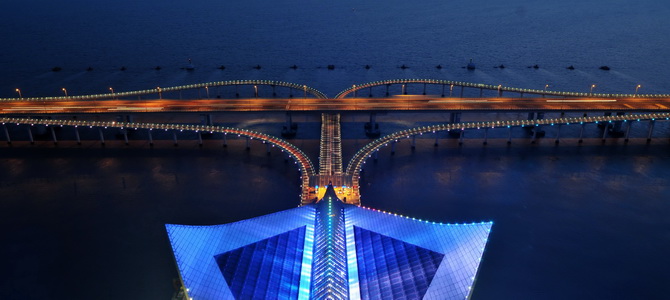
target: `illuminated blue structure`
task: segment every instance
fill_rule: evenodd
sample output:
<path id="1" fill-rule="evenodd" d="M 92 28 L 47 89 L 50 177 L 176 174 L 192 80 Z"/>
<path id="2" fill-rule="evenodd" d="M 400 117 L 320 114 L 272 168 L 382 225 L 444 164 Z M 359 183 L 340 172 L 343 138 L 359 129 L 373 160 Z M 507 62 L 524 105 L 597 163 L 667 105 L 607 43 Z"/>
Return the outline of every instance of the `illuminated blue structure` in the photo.
<path id="1" fill-rule="evenodd" d="M 454 224 L 442 224 L 414 219 L 343 203 L 337 197 L 330 185 L 325 197 L 317 203 L 230 224 L 207 226 L 166 225 L 167 230 L 181 277 L 189 297 L 197 300 L 208 299 L 467 299 L 470 295 L 492 223 Z"/>

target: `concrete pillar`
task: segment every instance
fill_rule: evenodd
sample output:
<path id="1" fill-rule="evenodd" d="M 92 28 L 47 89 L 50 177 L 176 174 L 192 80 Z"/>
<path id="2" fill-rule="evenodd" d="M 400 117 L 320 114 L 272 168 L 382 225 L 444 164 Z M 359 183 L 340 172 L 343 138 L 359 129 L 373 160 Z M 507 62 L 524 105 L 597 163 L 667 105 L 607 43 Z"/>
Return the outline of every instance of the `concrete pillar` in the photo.
<path id="1" fill-rule="evenodd" d="M 416 145 L 416 135 L 413 135 L 412 138 L 411 148 L 414 149 L 415 149 Z"/>
<path id="2" fill-rule="evenodd" d="M 391 94 L 389 94 L 389 90 L 390 84 L 387 84 L 386 86 L 386 90 L 385 94 L 387 97 Z"/>
<path id="3" fill-rule="evenodd" d="M 465 130 L 461 130 L 459 134 L 459 145 L 462 145 L 463 143 L 463 139 Z"/>
<path id="4" fill-rule="evenodd" d="M 555 143 L 555 144 L 559 144 L 560 142 L 560 133 L 562 125 L 560 124 L 559 123 L 558 127 Z"/>
<path id="5" fill-rule="evenodd" d="M 223 147 L 227 147 L 227 135 L 228 134 L 224 133 L 223 138 Z"/>
<path id="6" fill-rule="evenodd" d="M 102 128 L 99 127 L 98 129 L 101 143 L 101 145 L 105 145 L 105 142 L 103 134 Z"/>
<path id="7" fill-rule="evenodd" d="M 452 123 L 460 123 L 461 121 L 461 113 L 459 112 L 453 112 L 450 114 L 450 118 L 449 122 Z"/>
<path id="8" fill-rule="evenodd" d="M 424 82 L 423 87 L 423 95 L 426 95 L 426 85 Z"/>
<path id="9" fill-rule="evenodd" d="M 376 161 L 378 158 L 378 154 L 379 150 L 376 150 L 374 153 L 374 160 Z"/>
<path id="10" fill-rule="evenodd" d="M 197 134 L 199 145 L 201 147 L 203 146 L 203 142 L 201 132 L 198 131 Z"/>
<path id="11" fill-rule="evenodd" d="M 81 141 L 79 133 L 78 128 L 77 126 L 74 127 L 75 133 L 75 135 L 77 142 L 78 145 L 81 145 Z"/>
<path id="12" fill-rule="evenodd" d="M 150 128 L 148 131 L 149 145 L 152 146 L 153 146 L 152 130 Z"/>
<path id="13" fill-rule="evenodd" d="M 537 131 L 537 127 L 536 127 L 532 129 L 532 135 L 531 144 L 535 144 L 536 142 Z"/>
<path id="14" fill-rule="evenodd" d="M 487 145 L 488 133 L 488 129 L 490 128 L 486 127 L 484 131 L 484 140 L 483 144 L 486 145 Z"/>
<path id="15" fill-rule="evenodd" d="M 655 123 L 655 120 L 651 120 L 649 124 L 649 128 L 647 138 L 647 142 L 650 142 L 652 136 Z"/>
<path id="16" fill-rule="evenodd" d="M 173 138 L 174 146 L 178 146 L 177 135 L 176 136 L 176 131 L 173 130 L 172 133 L 173 131 Z"/>
<path id="17" fill-rule="evenodd" d="M 624 143 L 627 143 L 629 140 L 629 135 L 630 131 L 633 121 L 630 121 L 625 123 L 627 123 L 624 139 Z"/>
<path id="18" fill-rule="evenodd" d="M 612 131 L 616 133 L 620 133 L 623 121 L 615 121 L 613 126 Z M 625 115 L 625 112 L 617 112 L 616 115 L 619 116 Z"/>
<path id="19" fill-rule="evenodd" d="M 480 92 L 479 97 L 482 98 L 483 96 L 483 88 L 480 88 Z"/>
<path id="20" fill-rule="evenodd" d="M 33 144 L 34 144 L 34 140 L 31 128 L 33 126 L 28 126 L 27 129 L 29 137 L 30 143 Z"/>
<path id="21" fill-rule="evenodd" d="M 50 131 L 52 136 L 52 139 L 55 145 L 56 144 L 58 143 L 55 133 L 55 132 L 53 127 L 50 127 Z"/>
<path id="22" fill-rule="evenodd" d="M 10 144 L 11 144 L 11 139 L 6 125 L 3 126 L 6 137 L 7 143 Z"/>
<path id="23" fill-rule="evenodd" d="M 395 140 L 391 142 L 391 154 L 394 155 L 395 153 L 396 142 Z"/>
<path id="24" fill-rule="evenodd" d="M 129 145 L 128 135 L 127 130 L 123 130 L 124 140 L 126 145 Z"/>
<path id="25" fill-rule="evenodd" d="M 250 138 L 248 137 L 246 137 L 246 145 L 245 149 L 248 150 L 250 149 Z"/>
<path id="26" fill-rule="evenodd" d="M 372 95 L 372 87 L 369 87 L 369 96 L 371 99 Z"/>
<path id="27" fill-rule="evenodd" d="M 583 142 L 583 138 L 582 140 L 584 129 L 586 124 L 582 124 L 581 129 L 580 127 L 580 131 L 578 143 L 582 143 Z"/>
<path id="28" fill-rule="evenodd" d="M 608 125 L 609 124 L 605 123 L 603 129 L 602 141 L 604 142 L 606 141 L 606 137 L 608 132 Z"/>
<path id="29" fill-rule="evenodd" d="M 460 94 L 460 98 L 463 98 L 464 90 L 464 86 L 461 86 Z"/>
<path id="30" fill-rule="evenodd" d="M 444 99 L 445 95 L 445 86 L 443 83 L 442 88 L 442 90 L 441 97 L 443 97 Z"/>
<path id="31" fill-rule="evenodd" d="M 439 131 L 435 131 L 435 139 L 434 146 L 437 147 L 439 143 L 438 144 L 439 140 Z"/>

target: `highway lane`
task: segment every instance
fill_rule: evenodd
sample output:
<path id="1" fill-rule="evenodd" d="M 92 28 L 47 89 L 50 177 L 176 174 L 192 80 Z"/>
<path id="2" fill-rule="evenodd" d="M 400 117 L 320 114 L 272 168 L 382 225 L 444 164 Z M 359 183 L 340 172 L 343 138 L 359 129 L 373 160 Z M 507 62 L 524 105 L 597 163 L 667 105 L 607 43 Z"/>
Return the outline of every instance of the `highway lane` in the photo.
<path id="1" fill-rule="evenodd" d="M 670 111 L 670 98 L 580 99 L 536 98 L 445 98 L 415 95 L 383 98 L 356 98 L 334 99 L 299 98 L 257 98 L 235 99 L 202 99 L 192 100 L 170 99 L 130 100 L 59 101 L 13 101 L 0 103 L 0 114 L 10 115 L 25 114 L 53 114 L 153 112 L 212 112 L 235 111 L 399 111 L 522 111 L 577 111 L 600 110 L 633 111 Z"/>

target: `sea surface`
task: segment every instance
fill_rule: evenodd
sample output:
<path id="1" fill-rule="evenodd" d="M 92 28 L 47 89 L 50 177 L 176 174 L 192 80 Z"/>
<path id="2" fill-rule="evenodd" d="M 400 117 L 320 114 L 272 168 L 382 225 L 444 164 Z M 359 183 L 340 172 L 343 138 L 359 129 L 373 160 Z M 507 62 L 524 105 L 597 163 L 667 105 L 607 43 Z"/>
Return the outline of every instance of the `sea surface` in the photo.
<path id="1" fill-rule="evenodd" d="M 670 92 L 670 2 L 662 0 L 532 1 L 528 0 L 310 1 L 207 0 L 87 1 L 3 0 L 0 7 L 0 98 L 17 96 L 17 87 L 24 97 L 62 95 L 62 87 L 71 95 L 126 91 L 220 80 L 264 79 L 306 84 L 331 96 L 354 84 L 394 78 L 431 78 L 539 89 L 586 92 L 595 84 L 595 92 L 632 94 L 639 83 L 641 94 Z M 547 127 L 547 137 L 533 146 L 521 130 L 515 132 L 515 141 L 508 147 L 505 134 L 493 131 L 487 146 L 482 146 L 481 133 L 468 133 L 464 146 L 442 135 L 437 148 L 431 135 L 418 139 L 415 151 L 405 139 L 398 144 L 394 155 L 385 147 L 376 161 L 368 160 L 362 176 L 363 205 L 414 217 L 447 223 L 491 221 L 495 222 L 471 299 L 664 299 L 670 292 L 668 277 L 670 245 L 670 133 L 667 124 L 658 122 L 652 143 L 645 143 L 646 125 L 633 126 L 633 139 L 627 144 L 613 137 L 602 143 L 596 126 L 588 127 L 585 144 L 577 144 L 575 128 L 565 127 L 560 145 L 554 145 L 555 128 Z M 201 149 L 191 136 L 174 147 L 168 137 L 150 148 L 144 137 L 131 140 L 129 147 L 111 138 L 103 148 L 98 141 L 85 141 L 81 147 L 67 140 L 55 145 L 46 136 L 31 147 L 27 142 L 0 145 L 0 299 L 167 299 L 173 294 L 172 280 L 178 276 L 163 224 L 216 224 L 232 222 L 297 206 L 300 176 L 293 162 L 275 150 L 268 155 L 260 143 L 246 151 L 242 140 L 231 139 L 225 149 L 218 140 L 207 140 Z M 368 141 L 361 130 L 365 115 L 343 115 L 344 162 Z M 299 138 L 292 140 L 317 162 L 318 148 L 318 116 L 300 116 Z M 391 114 L 379 117 L 383 133 L 437 121 L 417 114 Z M 276 134 L 282 117 L 250 116 L 248 120 L 222 118 L 219 122 Z M 469 115 L 464 120 L 523 118 L 515 115 Z M 478 66 L 474 72 L 463 68 L 471 58 Z M 221 97 L 233 96 L 236 91 L 222 88 Z M 190 58 L 196 70 L 183 70 Z"/>

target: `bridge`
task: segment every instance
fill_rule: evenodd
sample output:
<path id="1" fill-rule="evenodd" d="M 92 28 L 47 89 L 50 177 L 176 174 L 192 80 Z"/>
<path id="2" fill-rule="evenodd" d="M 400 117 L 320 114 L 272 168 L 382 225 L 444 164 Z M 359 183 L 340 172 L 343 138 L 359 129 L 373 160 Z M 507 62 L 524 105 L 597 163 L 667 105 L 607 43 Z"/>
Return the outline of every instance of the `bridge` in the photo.
<path id="1" fill-rule="evenodd" d="M 648 127 L 647 141 L 651 139 L 655 122 L 670 120 L 670 95 L 591 94 L 522 89 L 440 80 L 415 80 L 403 79 L 382 81 L 354 86 L 340 93 L 334 98 L 329 98 L 317 90 L 303 85 L 274 81 L 225 81 L 111 94 L 67 97 L 25 98 L 6 98 L 0 111 L 5 117 L 0 116 L 7 142 L 12 143 L 6 124 L 26 127 L 31 143 L 33 139 L 31 127 L 38 125 L 50 127 L 53 141 L 58 142 L 53 126 L 72 127 L 78 143 L 80 141 L 78 127 L 85 126 L 98 129 L 101 141 L 104 145 L 103 130 L 109 128 L 147 130 L 150 144 L 153 144 L 152 130 L 172 131 L 176 145 L 178 132 L 188 131 L 196 133 L 202 145 L 202 132 L 223 133 L 224 145 L 228 134 L 246 138 L 246 144 L 255 139 L 265 143 L 269 154 L 271 147 L 278 147 L 295 161 L 301 174 L 301 206 L 323 199 L 327 186 L 332 184 L 339 197 L 348 203 L 360 205 L 359 178 L 365 162 L 377 154 L 382 147 L 391 146 L 393 153 L 399 140 L 409 139 L 414 148 L 417 135 L 436 134 L 443 131 L 453 131 L 462 143 L 465 130 L 484 130 L 484 144 L 487 144 L 489 130 L 507 130 L 510 144 L 513 129 L 523 127 L 533 128 L 533 141 L 540 126 L 557 126 L 556 144 L 560 141 L 561 126 L 580 126 L 580 142 L 587 124 L 605 124 L 602 139 L 606 138 L 609 126 L 622 131 L 624 139 L 628 141 L 630 130 L 634 123 L 646 122 Z M 191 112 L 214 112 L 219 111 L 313 111 L 321 113 L 321 134 L 318 173 L 307 155 L 288 141 L 262 133 L 246 129 L 207 125 L 45 119 L 12 117 L 21 114 L 38 115 L 122 113 Z M 450 123 L 419 127 L 400 131 L 378 138 L 363 147 L 352 157 L 345 170 L 343 166 L 339 111 L 399 111 L 403 110 L 416 111 L 567 111 L 612 111 L 602 116 L 548 118 L 531 113 L 528 120 L 461 122 L 454 112 Z M 205 88 L 208 93 L 209 87 L 251 85 L 258 97 L 258 86 L 285 87 L 303 91 L 303 98 L 275 98 L 213 99 L 194 99 L 189 100 L 163 99 L 162 93 Z M 535 98 L 444 98 L 432 96 L 403 94 L 409 84 L 435 85 L 454 87 L 497 90 L 502 97 L 502 92 L 511 92 L 542 95 Z M 384 98 L 356 98 L 356 91 L 385 86 L 387 93 Z M 120 97 L 152 95 L 158 93 L 160 99 L 119 100 Z M 402 96 L 388 97 L 389 86 L 400 84 Z M 123 131 L 124 139 L 128 143 L 127 132 Z"/>

